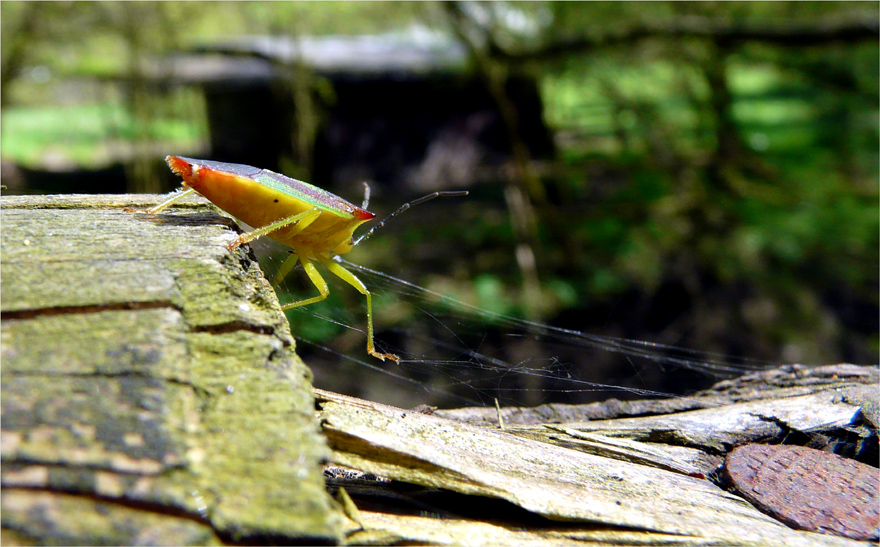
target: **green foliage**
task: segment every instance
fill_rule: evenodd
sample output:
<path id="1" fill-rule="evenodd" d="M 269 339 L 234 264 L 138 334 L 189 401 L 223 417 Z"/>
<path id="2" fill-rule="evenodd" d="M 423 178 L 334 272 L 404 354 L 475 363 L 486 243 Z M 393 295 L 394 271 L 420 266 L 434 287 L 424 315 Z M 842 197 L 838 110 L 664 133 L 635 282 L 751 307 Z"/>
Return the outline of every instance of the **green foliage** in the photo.
<path id="1" fill-rule="evenodd" d="M 802 64 L 799 52 L 777 56 L 772 62 L 745 51 L 731 57 L 726 72 L 732 100 L 731 113 L 741 144 L 737 157 L 715 158 L 704 168 L 692 161 L 711 157 L 717 142 L 705 111 L 706 87 L 696 84 L 691 91 L 692 101 L 682 100 L 680 83 L 658 68 L 682 62 L 661 58 L 651 70 L 630 63 L 616 66 L 585 60 L 578 71 L 570 61 L 565 71 L 546 76 L 544 88 L 548 117 L 561 129 L 579 132 L 583 149 L 569 147 L 564 151 L 572 172 L 583 172 L 585 165 L 620 174 L 613 189 L 604 188 L 600 206 L 591 205 L 572 234 L 600 263 L 580 286 L 581 302 L 604 302 L 634 285 L 647 295 L 681 274 L 707 276 L 730 288 L 746 283 L 752 296 L 772 303 L 778 314 L 761 318 L 744 316 L 753 337 L 796 341 L 812 359 L 834 359 L 835 349 L 826 345 L 839 334 L 811 339 L 801 333 L 821 331 L 835 313 L 823 303 L 831 292 L 844 291 L 856 300 L 877 306 L 878 219 L 877 192 L 877 91 L 873 78 L 838 78 L 855 84 L 849 89 L 831 89 L 810 77 L 832 66 L 839 73 L 860 74 L 876 60 L 876 46 L 871 54 L 862 51 L 848 72 L 838 50 L 812 51 L 809 75 L 790 68 Z M 586 178 L 577 186 L 583 199 L 598 191 Z M 614 93 L 606 93 L 594 82 L 613 81 Z M 706 299 L 706 285 L 692 294 L 693 299 Z M 687 64 L 686 74 L 699 74 L 699 65 Z M 594 153 L 599 147 L 610 152 L 601 158 Z M 696 317 L 694 329 L 705 328 Z M 690 274 L 679 269 L 687 263 Z"/>

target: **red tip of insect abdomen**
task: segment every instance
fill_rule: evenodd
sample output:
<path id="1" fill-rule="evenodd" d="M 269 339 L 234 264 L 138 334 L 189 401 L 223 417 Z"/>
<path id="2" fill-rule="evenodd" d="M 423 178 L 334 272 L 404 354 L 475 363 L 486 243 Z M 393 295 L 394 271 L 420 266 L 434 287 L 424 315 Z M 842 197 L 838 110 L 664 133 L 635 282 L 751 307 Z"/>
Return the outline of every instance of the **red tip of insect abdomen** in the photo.
<path id="1" fill-rule="evenodd" d="M 375 214 L 359 207 L 355 207 L 353 214 L 354 217 L 359 220 L 364 221 L 370 220 L 374 218 Z"/>
<path id="2" fill-rule="evenodd" d="M 174 173 L 182 177 L 185 181 L 189 181 L 192 176 L 192 164 L 189 162 L 179 157 L 168 155 L 170 156 L 166 156 L 165 161 Z"/>
<path id="3" fill-rule="evenodd" d="M 215 170 L 202 166 L 197 160 L 174 156 L 166 156 L 166 162 L 174 173 L 182 177 L 185 187 L 194 189 L 205 196 L 203 189 L 207 177 L 216 172 Z M 206 196 L 212 201 L 210 197 Z"/>

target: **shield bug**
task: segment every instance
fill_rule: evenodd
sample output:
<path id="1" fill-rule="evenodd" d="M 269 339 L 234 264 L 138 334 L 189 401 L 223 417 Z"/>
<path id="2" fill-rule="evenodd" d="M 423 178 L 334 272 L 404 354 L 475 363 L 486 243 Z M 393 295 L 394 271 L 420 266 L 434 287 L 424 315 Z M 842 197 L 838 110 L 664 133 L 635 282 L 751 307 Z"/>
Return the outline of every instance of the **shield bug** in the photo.
<path id="1" fill-rule="evenodd" d="M 373 336 L 373 318 L 371 294 L 362 281 L 331 257 L 348 252 L 391 218 L 412 206 L 439 196 L 463 196 L 467 191 L 435 192 L 403 205 L 363 236 L 354 241 L 353 233 L 362 224 L 374 218 L 374 214 L 366 210 L 366 199 L 362 208 L 316 186 L 268 170 L 243 165 L 169 155 L 165 160 L 173 172 L 182 177 L 185 189 L 145 212 L 158 213 L 179 199 L 194 192 L 199 193 L 225 212 L 257 229 L 240 235 L 227 247 L 231 250 L 265 235 L 294 250 L 281 267 L 275 281 L 276 285 L 299 262 L 320 295 L 282 305 L 284 310 L 305 306 L 325 299 L 329 293 L 328 285 L 315 266 L 315 261 L 363 294 L 367 304 L 367 351 L 374 357 L 400 362 L 396 355 L 376 351 Z"/>

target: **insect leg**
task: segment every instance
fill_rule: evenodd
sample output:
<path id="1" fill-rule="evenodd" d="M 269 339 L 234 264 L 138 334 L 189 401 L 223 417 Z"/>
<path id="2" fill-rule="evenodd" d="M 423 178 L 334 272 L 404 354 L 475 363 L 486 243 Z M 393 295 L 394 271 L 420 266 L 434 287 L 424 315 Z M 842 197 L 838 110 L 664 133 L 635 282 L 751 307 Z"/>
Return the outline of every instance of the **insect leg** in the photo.
<path id="1" fill-rule="evenodd" d="M 374 344 L 372 308 L 371 298 L 371 294 L 363 283 L 353 274 L 339 264 L 325 257 L 319 256 L 315 258 L 332 273 L 351 285 L 365 296 L 367 301 L 367 349 L 369 354 L 382 360 L 389 359 L 399 363 L 400 359 L 397 355 L 376 352 Z"/>
<path id="2" fill-rule="evenodd" d="M 239 235 L 228 247 L 232 250 L 242 245 L 269 233 L 283 228 L 297 222 L 297 226 L 293 228 L 287 237 L 291 237 L 302 231 L 318 218 L 321 213 L 319 207 L 315 207 L 306 211 L 282 219 L 247 233 Z"/>
<path id="3" fill-rule="evenodd" d="M 299 257 L 296 253 L 292 253 L 284 262 L 276 273 L 274 277 L 272 282 L 273 288 L 278 286 L 285 277 L 286 277 L 296 264 L 299 258 Z"/>
<path id="4" fill-rule="evenodd" d="M 319 295 L 311 298 L 305 299 L 282 305 L 282 310 L 286 310 L 304 306 L 324 300 L 329 294 L 329 289 L 327 283 L 320 274 L 315 266 L 305 255 L 301 255 L 297 252 L 294 256 L 298 256 L 306 273 L 312 282 L 319 291 Z"/>
<path id="5" fill-rule="evenodd" d="M 166 208 L 174 202 L 196 191 L 191 188 L 184 189 L 186 190 L 173 192 L 169 198 L 153 207 L 141 212 L 148 214 L 154 214 L 159 212 Z M 137 210 L 130 208 L 125 208 L 123 212 L 137 212 Z"/>

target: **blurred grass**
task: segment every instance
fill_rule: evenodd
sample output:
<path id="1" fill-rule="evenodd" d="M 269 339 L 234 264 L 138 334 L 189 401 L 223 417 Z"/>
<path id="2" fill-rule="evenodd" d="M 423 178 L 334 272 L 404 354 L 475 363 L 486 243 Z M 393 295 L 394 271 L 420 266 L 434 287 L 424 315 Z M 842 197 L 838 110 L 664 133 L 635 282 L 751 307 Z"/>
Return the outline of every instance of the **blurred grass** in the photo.
<path id="1" fill-rule="evenodd" d="M 204 116 L 201 96 L 191 91 L 181 90 L 166 104 L 167 115 L 150 118 L 144 128 L 131 114 L 131 110 L 118 99 L 99 102 L 67 103 L 51 103 L 38 106 L 12 106 L 3 110 L 0 152 L 4 160 L 35 168 L 44 164 L 90 167 L 127 160 L 135 144 L 147 139 L 161 148 L 180 150 L 192 150 L 198 148 L 207 138 Z M 181 108 L 187 111 L 183 117 L 177 113 Z"/>

